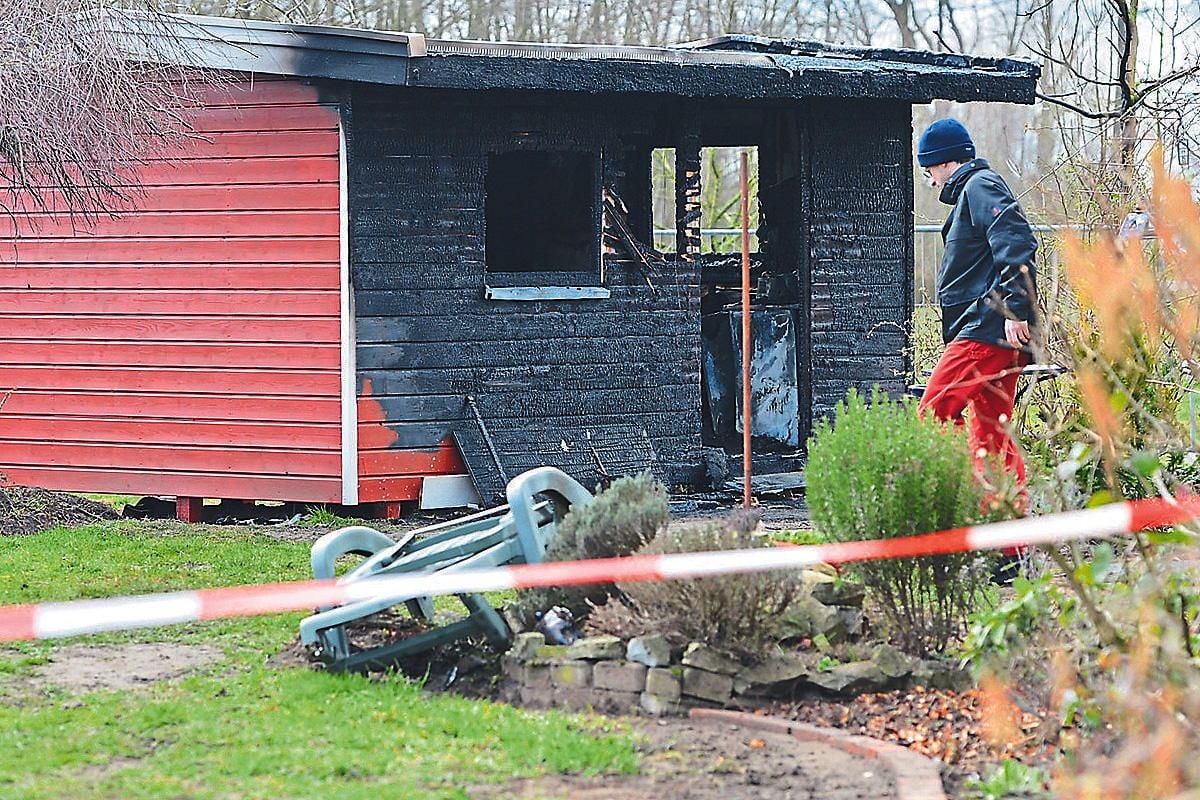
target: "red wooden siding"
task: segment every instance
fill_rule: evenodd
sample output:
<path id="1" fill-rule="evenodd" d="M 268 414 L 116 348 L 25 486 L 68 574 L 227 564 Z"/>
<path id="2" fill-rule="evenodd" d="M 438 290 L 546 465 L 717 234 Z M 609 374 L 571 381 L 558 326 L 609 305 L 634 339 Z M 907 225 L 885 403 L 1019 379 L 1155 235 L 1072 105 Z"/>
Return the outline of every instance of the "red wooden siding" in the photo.
<path id="1" fill-rule="evenodd" d="M 118 220 L 102 217 L 90 226 L 25 205 L 13 219 L 0 214 L 0 394 L 13 390 L 0 412 L 0 470 L 11 483 L 84 491 L 328 502 L 341 502 L 340 267 L 339 113 L 301 82 L 256 79 L 205 91 L 206 105 L 191 121 L 198 135 L 138 171 L 145 187 Z"/>

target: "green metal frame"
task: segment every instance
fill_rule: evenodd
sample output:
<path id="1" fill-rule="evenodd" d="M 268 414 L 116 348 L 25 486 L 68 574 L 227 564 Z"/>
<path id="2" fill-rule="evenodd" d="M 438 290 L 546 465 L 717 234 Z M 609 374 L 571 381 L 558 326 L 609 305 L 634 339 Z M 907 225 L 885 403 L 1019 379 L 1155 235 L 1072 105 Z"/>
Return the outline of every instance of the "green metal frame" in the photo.
<path id="1" fill-rule="evenodd" d="M 343 583 L 384 574 L 449 571 L 541 562 L 562 518 L 573 507 L 586 504 L 593 498 L 590 492 L 560 470 L 544 467 L 525 472 L 509 482 L 506 493 L 509 504 L 410 532 L 395 540 L 376 530 L 359 525 L 323 535 L 312 547 L 311 562 L 315 578 L 333 578 L 337 559 L 346 554 L 365 555 L 366 559 L 342 578 Z M 394 596 L 319 609 L 300 623 L 301 639 L 335 670 L 359 670 L 390 665 L 407 656 L 471 635 L 481 635 L 500 647 L 507 643 L 512 635 L 502 617 L 481 594 L 458 595 L 469 616 L 388 646 L 354 653 L 345 633 L 345 624 L 403 603 L 414 618 L 430 622 L 434 619 L 431 597 Z"/>

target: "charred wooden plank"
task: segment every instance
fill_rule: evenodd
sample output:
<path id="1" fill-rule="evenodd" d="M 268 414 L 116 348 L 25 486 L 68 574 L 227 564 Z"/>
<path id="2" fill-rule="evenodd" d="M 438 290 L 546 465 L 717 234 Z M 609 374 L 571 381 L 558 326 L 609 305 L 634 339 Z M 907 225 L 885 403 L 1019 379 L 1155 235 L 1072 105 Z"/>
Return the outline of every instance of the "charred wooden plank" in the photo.
<path id="1" fill-rule="evenodd" d="M 583 365 L 532 365 L 409 369 L 360 371 L 360 379 L 372 382 L 372 392 L 380 395 L 435 394 L 507 393 L 537 391 L 585 392 L 616 388 L 623 390 L 672 385 L 694 386 L 700 365 L 699 357 L 688 359 L 647 364 Z"/>
<path id="2" fill-rule="evenodd" d="M 633 358 L 648 360 L 657 354 L 677 352 L 680 346 L 676 336 L 622 336 L 621 348 L 614 347 L 611 339 L 604 337 L 569 340 L 517 340 L 508 342 L 500 349 L 490 342 L 459 342 L 450 347 L 441 342 L 411 342 L 391 344 L 368 344 L 357 347 L 359 366 L 365 370 L 386 368 L 390 366 L 418 367 L 494 365 L 499 366 L 513 366 L 529 363 L 554 364 L 618 364 Z M 699 350 L 698 337 L 695 343 L 683 345 Z"/>
<path id="3" fill-rule="evenodd" d="M 653 294 L 644 286 L 610 286 L 611 295 L 609 299 L 589 301 L 544 301 L 533 303 L 519 303 L 508 301 L 485 301 L 481 290 L 461 289 L 433 290 L 419 289 L 364 290 L 356 293 L 357 309 L 362 316 L 434 316 L 485 313 L 505 314 L 517 311 L 521 313 L 579 312 L 583 308 L 599 312 L 620 311 L 636 303 L 636 308 L 651 311 L 671 311 L 687 307 L 699 293 L 698 285 L 675 285 L 659 283 L 657 294 Z"/>
<path id="4" fill-rule="evenodd" d="M 514 331 L 520 331 L 521 338 L 543 340 L 635 336 L 685 336 L 698 330 L 698 321 L 686 312 L 679 310 L 649 311 L 594 311 L 583 309 L 573 313 L 556 311 L 534 314 L 516 312 L 505 314 L 465 314 L 452 317 L 415 318 L 395 317 L 360 317 L 357 321 L 357 336 L 359 344 L 394 342 L 465 342 L 474 341 L 501 342 L 510 339 Z"/>

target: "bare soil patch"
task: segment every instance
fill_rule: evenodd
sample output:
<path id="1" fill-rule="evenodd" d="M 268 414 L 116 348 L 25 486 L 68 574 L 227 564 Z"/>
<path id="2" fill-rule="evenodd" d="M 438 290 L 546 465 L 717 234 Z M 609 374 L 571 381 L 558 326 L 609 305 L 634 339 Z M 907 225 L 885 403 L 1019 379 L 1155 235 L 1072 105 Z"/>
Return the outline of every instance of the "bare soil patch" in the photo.
<path id="1" fill-rule="evenodd" d="M 573 800 L 644 800 L 655 797 L 686 798 L 693 800 L 884 800 L 896 797 L 891 776 L 877 763 L 861 759 L 823 744 L 799 741 L 787 735 L 751 731 L 733 725 L 682 720 L 633 720 L 634 731 L 644 738 L 639 775 L 590 778 L 583 776 L 555 776 L 518 780 L 496 786 L 475 787 L 467 792 L 475 800 L 498 800 L 502 798 L 569 798 Z"/>
<path id="2" fill-rule="evenodd" d="M 0 488 L 0 535 L 25 535 L 55 527 L 71 527 L 118 518 L 116 511 L 106 504 L 74 495 L 31 487 L 12 486 Z"/>
<path id="3" fill-rule="evenodd" d="M 214 646 L 177 643 L 145 643 L 103 646 L 75 644 L 55 649 L 49 662 L 36 666 L 25 676 L 4 681 L 0 688 L 17 696 L 57 689 L 77 694 L 100 690 L 127 690 L 152 684 L 159 681 L 178 678 L 224 658 L 223 652 Z"/>

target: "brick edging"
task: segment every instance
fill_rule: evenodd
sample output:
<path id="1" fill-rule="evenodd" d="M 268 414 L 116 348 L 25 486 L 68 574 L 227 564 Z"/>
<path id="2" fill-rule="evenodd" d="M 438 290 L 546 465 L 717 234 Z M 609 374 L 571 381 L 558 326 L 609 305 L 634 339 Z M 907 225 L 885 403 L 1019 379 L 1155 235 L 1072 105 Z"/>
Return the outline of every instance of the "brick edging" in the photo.
<path id="1" fill-rule="evenodd" d="M 800 740 L 823 743 L 860 757 L 879 760 L 890 770 L 894 777 L 898 800 L 947 800 L 937 764 L 932 760 L 898 745 L 835 729 L 823 728 L 776 717 L 762 716 L 742 712 L 696 708 L 689 712 L 690 719 L 719 721 L 757 730 L 788 735 Z"/>

